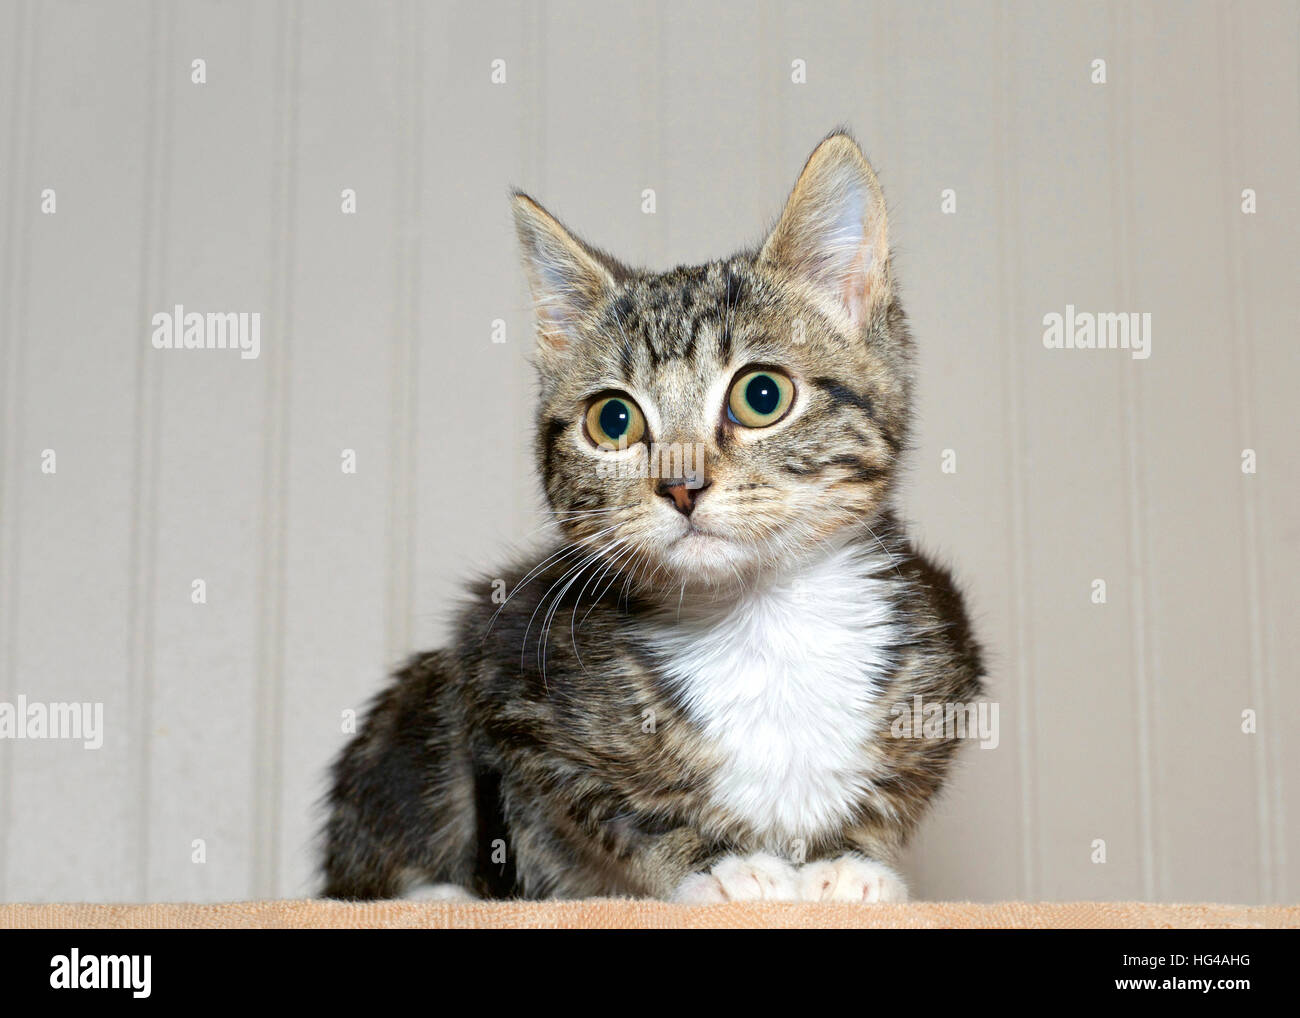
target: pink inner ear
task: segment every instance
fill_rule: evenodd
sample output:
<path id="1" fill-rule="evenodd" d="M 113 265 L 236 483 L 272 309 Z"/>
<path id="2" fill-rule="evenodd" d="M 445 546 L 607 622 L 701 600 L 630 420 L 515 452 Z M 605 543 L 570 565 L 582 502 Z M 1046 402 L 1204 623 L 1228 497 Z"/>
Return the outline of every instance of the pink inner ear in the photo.
<path id="1" fill-rule="evenodd" d="M 860 246 L 846 272 L 842 297 L 845 306 L 855 327 L 861 325 L 865 320 L 871 304 L 873 284 L 871 271 L 873 259 L 871 247 L 865 243 Z"/>
<path id="2" fill-rule="evenodd" d="M 538 307 L 537 312 L 539 328 L 537 337 L 539 348 L 550 352 L 563 354 L 569 350 L 570 343 L 562 313 L 554 307 L 546 308 Z"/>
<path id="3" fill-rule="evenodd" d="M 855 328 L 865 323 L 887 286 L 883 273 L 888 254 L 883 207 L 879 207 L 877 211 L 865 225 L 867 232 L 847 268 L 843 281 L 842 299 Z"/>
<path id="4" fill-rule="evenodd" d="M 554 331 L 548 331 L 541 339 L 541 343 L 548 350 L 555 353 L 565 353 L 568 351 L 570 344 L 568 340 L 562 333 Z"/>

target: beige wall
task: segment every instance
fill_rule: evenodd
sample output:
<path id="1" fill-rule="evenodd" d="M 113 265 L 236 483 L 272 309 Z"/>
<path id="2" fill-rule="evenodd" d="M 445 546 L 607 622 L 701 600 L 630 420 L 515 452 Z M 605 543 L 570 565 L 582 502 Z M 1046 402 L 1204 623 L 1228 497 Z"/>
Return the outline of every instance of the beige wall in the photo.
<path id="1" fill-rule="evenodd" d="M 833 124 L 850 124 L 878 168 L 891 202 L 898 269 L 921 350 L 919 429 L 905 507 L 925 545 L 957 565 L 988 648 L 1003 740 L 995 751 L 973 748 L 910 857 L 909 872 L 923 897 L 1294 901 L 1300 894 L 1300 744 L 1288 737 L 1300 714 L 1296 423 L 1300 156 L 1296 4 L 534 3 L 38 3 L 0 2 L 0 652 L 0 697 L 104 703 L 105 746 L 0 740 L 0 899 L 213 899 L 309 893 L 316 802 L 345 710 L 362 706 L 390 662 L 439 640 L 458 578 L 489 564 L 541 523 L 529 456 L 529 315 L 504 198 L 509 184 L 526 186 L 585 235 L 631 260 L 657 266 L 718 255 L 761 236 L 811 147 Z M 173 306 L 262 313 L 262 356 L 153 350 L 150 316 Z M 1071 303 L 1081 310 L 1151 312 L 1153 355 L 1044 349 L 1042 317 Z M 340 214 L 341 189 L 357 190 L 358 214 Z M 357 450 L 357 474 L 340 471 L 341 449 Z M 1089 82 L 1093 59 L 1107 60 L 1107 84 Z M 207 84 L 190 83 L 193 59 L 207 60 Z M 1242 449 L 1257 450 L 1258 473 L 1242 474 Z M 207 581 L 207 605 L 191 604 L 193 579 Z M 641 213 L 642 189 L 656 189 L 657 214 Z M 807 61 L 807 84 L 791 83 L 792 60 Z M 506 84 L 489 82 L 494 58 L 506 60 Z M 1257 191 L 1258 213 L 1240 211 L 1245 187 Z M 41 213 L 43 189 L 57 191 L 57 213 Z M 940 212 L 945 188 L 956 189 L 957 213 Z M 1106 580 L 1107 604 L 1091 603 L 1094 579 Z M 57 474 L 41 473 L 44 449 L 56 451 Z M 491 343 L 492 320 L 506 321 L 507 342 Z M 1245 709 L 1257 711 L 1258 733 L 1241 732 Z"/>

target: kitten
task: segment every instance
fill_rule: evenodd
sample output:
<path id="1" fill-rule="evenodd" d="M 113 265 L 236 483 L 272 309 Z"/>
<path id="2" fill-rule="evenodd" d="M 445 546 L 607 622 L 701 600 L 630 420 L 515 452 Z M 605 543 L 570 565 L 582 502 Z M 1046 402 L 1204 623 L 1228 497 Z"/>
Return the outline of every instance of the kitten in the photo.
<path id="1" fill-rule="evenodd" d="M 692 903 L 743 899 L 889 901 L 907 898 L 895 866 L 901 847 L 944 778 L 957 743 L 955 736 L 903 740 L 890 735 L 897 704 L 973 702 L 980 694 L 981 655 L 950 577 L 911 547 L 894 517 L 892 492 L 908 428 L 912 348 L 890 268 L 885 203 L 874 173 L 850 136 L 835 132 L 812 153 L 778 223 L 759 250 L 656 275 L 631 269 L 581 241 L 525 194 L 514 194 L 514 212 L 538 323 L 537 462 L 563 541 L 507 574 L 508 600 L 494 604 L 492 579 L 480 581 L 457 621 L 452 647 L 414 656 L 374 703 L 362 729 L 335 762 L 324 858 L 326 896 L 356 899 L 396 896 L 429 884 L 432 896 L 654 896 Z"/>

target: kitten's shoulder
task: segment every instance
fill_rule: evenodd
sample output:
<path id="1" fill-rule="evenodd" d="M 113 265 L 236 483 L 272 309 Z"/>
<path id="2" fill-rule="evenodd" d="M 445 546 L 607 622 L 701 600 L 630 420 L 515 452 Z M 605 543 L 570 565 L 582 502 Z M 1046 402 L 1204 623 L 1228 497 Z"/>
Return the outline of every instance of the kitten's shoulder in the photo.
<path id="1" fill-rule="evenodd" d="M 574 615 L 574 625 L 583 643 L 605 624 L 604 614 L 598 609 L 587 616 L 595 601 L 609 602 L 615 575 L 591 558 L 589 552 L 566 545 L 556 545 L 516 558 L 502 569 L 478 577 L 465 584 L 456 615 L 452 644 L 465 665 L 506 656 L 525 661 L 536 654 L 539 641 L 546 639 L 551 650 L 559 619 L 566 642 L 570 634 L 570 619 L 580 599 L 582 611 Z M 548 657 L 549 666 L 561 667 L 566 657 Z M 577 626 L 577 618 L 583 618 L 585 625 Z"/>
<path id="2" fill-rule="evenodd" d="M 500 567 L 489 572 L 481 573 L 464 583 L 458 601 L 456 614 L 458 631 L 483 633 L 504 617 L 525 617 L 535 609 L 546 593 L 577 561 L 565 553 L 569 546 L 555 545 L 536 551 L 517 554 Z"/>

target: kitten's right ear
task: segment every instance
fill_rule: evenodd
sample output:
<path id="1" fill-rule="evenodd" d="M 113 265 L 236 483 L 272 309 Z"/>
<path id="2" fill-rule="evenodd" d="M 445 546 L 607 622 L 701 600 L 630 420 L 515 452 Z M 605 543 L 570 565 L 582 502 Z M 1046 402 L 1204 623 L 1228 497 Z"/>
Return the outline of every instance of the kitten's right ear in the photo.
<path id="1" fill-rule="evenodd" d="M 568 231 L 560 222 L 526 194 L 516 191 L 512 193 L 514 220 L 536 313 L 539 353 L 544 355 L 565 353 L 576 339 L 578 326 L 614 287 L 615 278 L 599 254 L 590 249 Z"/>

